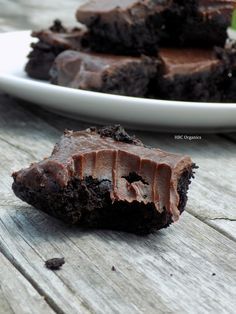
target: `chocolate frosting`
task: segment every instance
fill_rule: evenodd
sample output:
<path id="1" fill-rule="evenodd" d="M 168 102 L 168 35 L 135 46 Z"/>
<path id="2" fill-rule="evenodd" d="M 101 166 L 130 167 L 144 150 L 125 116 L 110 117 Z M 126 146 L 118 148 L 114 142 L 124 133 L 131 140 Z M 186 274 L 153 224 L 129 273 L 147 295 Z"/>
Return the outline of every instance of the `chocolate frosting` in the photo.
<path id="1" fill-rule="evenodd" d="M 219 65 L 221 61 L 216 57 L 212 50 L 202 49 L 193 49 L 183 48 L 179 49 L 169 48 L 164 48 L 159 51 L 159 56 L 162 61 L 164 70 L 164 78 L 171 78 L 176 75 L 186 75 L 193 74 L 199 72 L 203 72 L 208 71 Z"/>
<path id="2" fill-rule="evenodd" d="M 77 19 L 82 23 L 88 26 L 93 25 L 94 20 L 98 17 L 104 21 L 115 22 L 124 23 L 122 22 L 134 23 L 132 22 L 138 23 L 139 20 L 145 19 L 148 15 L 152 15 L 156 13 L 161 12 L 172 5 L 173 1 L 171 0 L 145 0 L 141 1 L 133 0 L 91 0 L 80 6 L 76 14 Z"/>
<path id="3" fill-rule="evenodd" d="M 140 141 L 136 140 L 135 144 L 118 141 L 111 137 L 105 137 L 102 133 L 100 134 L 94 129 L 88 129 L 80 132 L 66 131 L 60 142 L 55 147 L 51 156 L 41 162 L 33 164 L 29 168 L 13 174 L 14 179 L 27 187 L 35 189 L 44 188 L 50 190 L 54 181 L 62 188 L 66 187 L 72 178 L 84 179 L 86 177 L 92 177 L 101 180 L 110 180 L 112 183 L 112 189 L 110 195 L 113 202 L 119 201 L 134 202 L 153 203 L 160 214 L 165 209 L 172 213 L 174 221 L 178 220 L 180 214 L 178 208 L 179 202 L 179 198 L 177 190 L 178 181 L 183 171 L 192 167 L 191 157 L 168 153 L 158 149 L 151 149 L 144 146 Z M 131 175 L 135 174 L 134 179 L 130 180 Z"/>
<path id="4" fill-rule="evenodd" d="M 80 52 L 68 50 L 59 55 L 56 59 L 51 71 L 52 82 L 61 86 L 84 89 L 98 90 L 99 91 L 103 83 L 103 78 L 106 72 L 112 73 L 118 67 L 122 67 L 128 64 L 133 62 L 138 63 L 142 62 L 143 58 L 137 57 L 130 57 L 105 54 L 87 53 Z"/>
<path id="5" fill-rule="evenodd" d="M 44 42 L 47 43 L 52 46 L 58 46 L 62 47 L 66 49 L 80 49 L 81 47 L 81 39 L 86 33 L 86 31 L 75 30 L 67 33 L 55 33 L 49 30 L 42 30 L 44 31 L 37 32 L 33 32 L 31 36 L 36 37 L 38 38 Z"/>

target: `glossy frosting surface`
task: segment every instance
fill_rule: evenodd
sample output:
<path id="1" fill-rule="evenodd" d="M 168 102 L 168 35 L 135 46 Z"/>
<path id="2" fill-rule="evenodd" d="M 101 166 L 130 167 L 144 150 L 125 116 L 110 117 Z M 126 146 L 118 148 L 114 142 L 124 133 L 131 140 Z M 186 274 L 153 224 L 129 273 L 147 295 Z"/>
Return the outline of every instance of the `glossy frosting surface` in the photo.
<path id="1" fill-rule="evenodd" d="M 220 61 L 214 54 L 212 50 L 204 49 L 181 49 L 168 48 L 164 49 L 161 49 L 159 55 L 163 63 L 165 77 L 171 77 L 175 75 L 186 75 L 199 72 L 207 71 L 219 65 Z"/>
<path id="2" fill-rule="evenodd" d="M 57 84 L 62 86 L 66 86 L 74 88 L 88 89 L 90 88 L 95 89 L 99 89 L 103 82 L 103 76 L 106 70 L 111 74 L 116 68 L 125 66 L 127 64 L 134 62 L 142 62 L 142 59 L 137 57 L 130 57 L 105 54 L 87 53 L 72 51 L 69 50 L 64 52 L 57 57 L 55 61 L 54 67 L 56 76 Z"/>

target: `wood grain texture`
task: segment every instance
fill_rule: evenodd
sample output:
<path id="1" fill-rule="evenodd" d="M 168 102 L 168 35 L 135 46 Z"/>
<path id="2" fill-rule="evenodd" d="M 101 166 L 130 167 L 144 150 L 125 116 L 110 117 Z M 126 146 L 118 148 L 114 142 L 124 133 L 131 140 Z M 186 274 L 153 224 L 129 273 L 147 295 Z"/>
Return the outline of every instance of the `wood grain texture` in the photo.
<path id="1" fill-rule="evenodd" d="M 1 175 L 0 180 L 0 189 L 1 193 L 11 193 L 11 185 L 12 181 L 11 174 L 13 171 L 27 166 L 32 162 L 39 160 L 50 154 L 55 142 L 60 136 L 58 132 L 40 119 L 24 110 L 23 111 L 16 101 L 6 96 L 0 95 L 0 140 L 1 162 L 2 166 L 0 171 Z"/>
<path id="2" fill-rule="evenodd" d="M 14 264 L 47 298 L 49 303 L 56 303 L 59 310 L 66 313 L 228 313 L 235 313 L 236 301 L 235 297 L 236 281 L 236 243 L 230 240 L 197 219 L 186 213 L 182 218 L 181 222 L 168 229 L 147 237 L 139 237 L 123 233 L 95 231 L 83 231 L 76 228 L 69 228 L 57 221 L 17 201 L 5 208 L 0 208 L 0 248 L 4 253 Z M 44 260 L 57 256 L 65 256 L 66 263 L 61 270 L 55 273 L 44 269 Z M 116 271 L 112 271 L 112 266 L 116 266 Z"/>
<path id="3" fill-rule="evenodd" d="M 22 275 L 4 256 L 0 251 L 0 314 L 11 314 L 15 313 L 26 314 L 50 314 L 55 313 L 49 306 L 44 299 Z"/>

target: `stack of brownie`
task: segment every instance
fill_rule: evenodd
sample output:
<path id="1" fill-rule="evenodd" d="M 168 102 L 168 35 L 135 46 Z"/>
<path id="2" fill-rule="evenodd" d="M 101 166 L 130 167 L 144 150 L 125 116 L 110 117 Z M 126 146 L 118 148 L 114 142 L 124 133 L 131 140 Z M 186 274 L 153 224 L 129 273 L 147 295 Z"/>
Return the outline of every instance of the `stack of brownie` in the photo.
<path id="1" fill-rule="evenodd" d="M 236 6 L 236 0 L 187 0 L 90 0 L 79 8 L 76 13 L 77 20 L 84 26 L 80 29 L 67 29 L 58 21 L 48 30 L 33 33 L 39 40 L 33 47 L 26 69 L 29 76 L 39 79 L 46 79 L 57 85 L 93 91 L 122 95 L 162 99 L 200 101 L 235 101 L 236 97 L 234 92 L 235 80 L 235 64 L 236 57 L 235 48 L 229 45 L 225 46 L 227 35 L 226 31 L 231 21 L 232 12 Z"/>

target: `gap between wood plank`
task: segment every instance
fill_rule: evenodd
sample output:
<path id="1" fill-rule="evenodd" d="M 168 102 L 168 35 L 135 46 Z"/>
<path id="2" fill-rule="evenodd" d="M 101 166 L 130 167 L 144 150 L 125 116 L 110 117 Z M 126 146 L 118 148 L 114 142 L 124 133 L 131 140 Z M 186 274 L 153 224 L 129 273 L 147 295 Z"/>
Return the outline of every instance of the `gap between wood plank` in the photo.
<path id="1" fill-rule="evenodd" d="M 7 257 L 5 252 L 2 252 L 0 245 L 0 263 L 1 267 L 0 271 L 0 278 L 4 281 L 0 281 L 0 308 L 0 313 L 5 314 L 11 313 L 11 314 L 20 312 L 21 313 L 29 313 L 29 312 L 37 314 L 49 313 L 51 314 L 55 313 L 51 306 L 48 303 L 44 295 L 40 294 L 37 288 L 32 285 L 31 283 L 18 268 L 14 264 L 12 260 Z M 28 306 L 29 298 L 31 298 L 30 302 Z M 5 312 L 1 312 L 2 308 Z M 20 304 L 17 303 L 20 302 Z"/>
<path id="2" fill-rule="evenodd" d="M 24 269 L 11 254 L 5 250 L 3 250 L 1 244 L 0 247 L 0 253 L 2 253 L 5 257 L 15 268 L 32 286 L 44 299 L 47 304 L 48 304 L 50 308 L 58 314 L 65 314 L 58 306 L 50 296 L 46 295 L 45 294 L 43 290 L 33 279 L 33 278 L 26 273 Z"/>
<path id="3" fill-rule="evenodd" d="M 35 255 L 46 258 L 45 254 L 60 252 L 65 256 L 67 262 L 58 276 L 62 281 L 69 273 L 71 277 L 64 282 L 73 286 L 73 278 L 79 278 L 84 272 L 93 279 L 93 271 L 103 275 L 102 282 L 109 288 L 111 284 L 108 278 L 115 280 L 114 285 L 126 284 L 132 278 L 146 287 L 148 282 L 157 289 L 163 281 L 169 290 L 174 283 L 169 278 L 169 273 L 174 272 L 175 288 L 180 288 L 182 281 L 199 279 L 207 285 L 200 288 L 208 292 L 208 297 L 210 297 L 208 288 L 214 287 L 219 292 L 219 285 L 228 282 L 227 289 L 233 289 L 228 271 L 235 268 L 234 264 L 235 256 L 234 251 L 235 243 L 227 238 L 222 236 L 212 228 L 207 226 L 190 215 L 186 213 L 179 224 L 150 236 L 144 238 L 122 233 L 104 231 L 82 230 L 68 228 L 54 219 L 27 206 L 23 210 L 15 205 L 1 216 L 6 225 L 7 229 L 0 223 L 2 235 L 8 240 L 3 247 L 8 254 L 9 258 L 13 258 L 11 252 L 16 252 L 12 242 L 18 243 L 16 248 L 20 253 L 14 255 L 14 261 L 23 265 L 35 278 L 35 275 L 28 268 L 27 260 L 32 263 L 33 269 L 46 279 L 51 273 L 42 273 L 41 258 L 30 259 L 31 254 L 27 248 L 29 239 L 33 239 L 31 244 Z M 154 277 L 150 277 L 150 262 L 153 266 Z M 117 274 L 110 271 L 113 264 L 117 267 Z M 216 283 L 211 275 L 214 270 L 217 274 Z M 8 231 L 13 238 L 9 240 L 4 230 Z M 145 275 L 145 281 L 138 275 L 140 271 Z M 35 280 L 36 283 L 44 287 L 43 282 Z M 209 276 L 209 287 L 206 280 L 205 276 Z M 155 272 L 157 272 L 156 279 L 158 283 L 154 282 Z M 121 273 L 125 272 L 125 277 L 120 278 Z M 132 273 L 125 268 L 132 267 Z M 227 278 L 220 276 L 223 271 Z M 199 264 L 194 261 L 202 262 L 198 271 Z M 79 284 L 80 294 L 83 286 Z M 164 290 L 159 297 L 164 297 Z M 148 290 L 150 295 L 155 291 Z M 75 268 L 75 265 L 79 265 L 80 269 Z M 55 243 L 55 236 L 59 240 Z M 166 294 L 165 305 L 168 298 Z M 219 246 L 219 251 L 214 249 Z M 51 277 L 55 286 L 55 280 Z M 197 290 L 199 285 L 193 288 Z M 155 301 L 158 302 L 158 294 Z M 71 257 L 76 258 L 74 262 Z M 88 265 L 90 269 L 86 271 Z M 186 270 L 188 275 L 184 275 Z M 225 258 L 226 251 L 228 254 Z M 165 278 L 161 277 L 165 274 Z"/>

